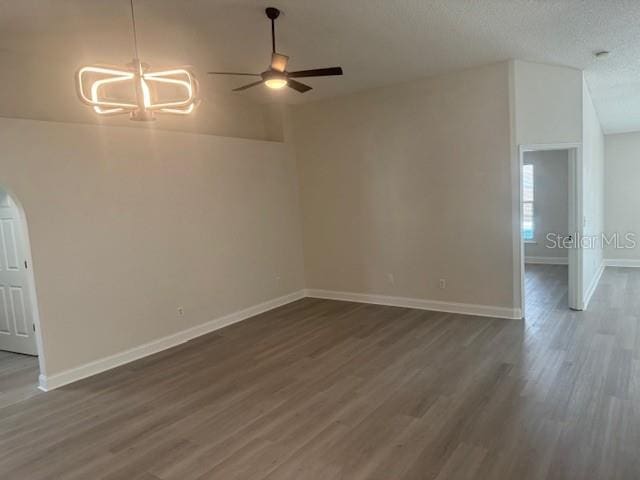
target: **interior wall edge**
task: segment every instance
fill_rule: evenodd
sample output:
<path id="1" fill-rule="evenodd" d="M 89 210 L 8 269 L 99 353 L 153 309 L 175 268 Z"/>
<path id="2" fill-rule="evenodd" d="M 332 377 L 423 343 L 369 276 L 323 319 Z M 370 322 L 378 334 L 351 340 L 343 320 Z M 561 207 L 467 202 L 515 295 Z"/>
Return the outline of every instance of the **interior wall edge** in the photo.
<path id="1" fill-rule="evenodd" d="M 160 128 L 153 126 L 142 126 L 136 125 L 142 122 L 135 122 L 131 121 L 131 125 L 98 123 L 64 120 L 47 119 L 13 116 L 0 114 L 0 119 L 18 122 L 41 124 L 64 125 L 71 126 L 112 130 L 117 130 L 140 131 L 152 133 L 171 134 L 207 138 L 212 137 L 231 141 L 264 143 L 269 144 L 282 144 L 286 142 L 283 135 L 279 135 L 265 138 L 252 136 L 227 135 L 216 133 L 204 132 L 166 128 Z"/>
<path id="2" fill-rule="evenodd" d="M 606 267 L 605 261 L 602 263 L 596 272 L 592 280 L 585 293 L 584 297 L 583 306 L 582 310 L 586 310 L 598 286 L 602 276 Z"/>

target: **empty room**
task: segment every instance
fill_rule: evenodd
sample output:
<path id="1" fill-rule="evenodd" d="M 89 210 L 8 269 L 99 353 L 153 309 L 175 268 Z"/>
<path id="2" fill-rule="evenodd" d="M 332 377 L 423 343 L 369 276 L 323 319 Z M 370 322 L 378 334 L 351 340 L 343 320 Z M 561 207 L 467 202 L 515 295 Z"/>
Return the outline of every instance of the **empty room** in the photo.
<path id="1" fill-rule="evenodd" d="M 423 0 L 419 1 L 333 0 L 0 0 L 0 480 L 637 480 L 640 476 L 640 49 L 640 2 L 617 0 Z"/>

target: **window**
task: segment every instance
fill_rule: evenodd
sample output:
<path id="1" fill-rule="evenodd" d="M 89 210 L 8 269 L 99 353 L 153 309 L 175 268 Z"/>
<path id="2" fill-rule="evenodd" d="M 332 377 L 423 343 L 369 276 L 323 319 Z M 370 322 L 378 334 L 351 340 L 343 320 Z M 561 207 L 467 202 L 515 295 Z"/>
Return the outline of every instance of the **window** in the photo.
<path id="1" fill-rule="evenodd" d="M 522 215 L 522 233 L 524 241 L 533 241 L 535 236 L 534 213 L 534 167 L 532 164 L 523 165 L 523 192 Z"/>

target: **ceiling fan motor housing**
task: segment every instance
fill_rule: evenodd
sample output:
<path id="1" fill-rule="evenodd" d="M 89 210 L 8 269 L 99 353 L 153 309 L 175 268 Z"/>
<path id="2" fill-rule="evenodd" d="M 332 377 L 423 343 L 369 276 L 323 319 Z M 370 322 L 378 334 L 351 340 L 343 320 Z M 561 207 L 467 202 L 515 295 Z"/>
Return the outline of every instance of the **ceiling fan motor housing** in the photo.
<path id="1" fill-rule="evenodd" d="M 261 75 L 264 81 L 270 80 L 273 79 L 282 79 L 287 80 L 288 76 L 286 72 L 280 72 L 276 70 L 271 69 L 261 73 Z"/>
<path id="2" fill-rule="evenodd" d="M 265 11 L 268 18 L 272 20 L 273 20 L 277 19 L 280 15 L 280 10 L 274 7 L 267 7 Z"/>

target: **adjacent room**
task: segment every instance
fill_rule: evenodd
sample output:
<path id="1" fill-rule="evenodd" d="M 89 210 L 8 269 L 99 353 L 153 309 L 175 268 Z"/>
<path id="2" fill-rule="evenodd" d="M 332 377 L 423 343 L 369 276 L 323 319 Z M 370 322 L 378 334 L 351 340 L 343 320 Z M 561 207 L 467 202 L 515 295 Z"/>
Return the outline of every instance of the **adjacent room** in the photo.
<path id="1" fill-rule="evenodd" d="M 640 478 L 640 161 L 640 49 L 640 1 L 423 0 L 410 2 L 281 0 L 277 3 L 241 0 L 0 0 L 0 477 L 9 480 L 391 480 L 623 480 Z"/>
<path id="2" fill-rule="evenodd" d="M 569 251 L 572 246 L 573 237 L 569 233 L 569 195 L 570 183 L 569 174 L 570 150 L 538 150 L 524 152 L 521 174 L 522 188 L 522 234 L 524 245 L 525 305 L 524 318 L 530 322 L 536 322 L 558 309 L 569 309 L 568 289 L 569 285 Z M 571 184 L 576 181 L 572 177 Z"/>

